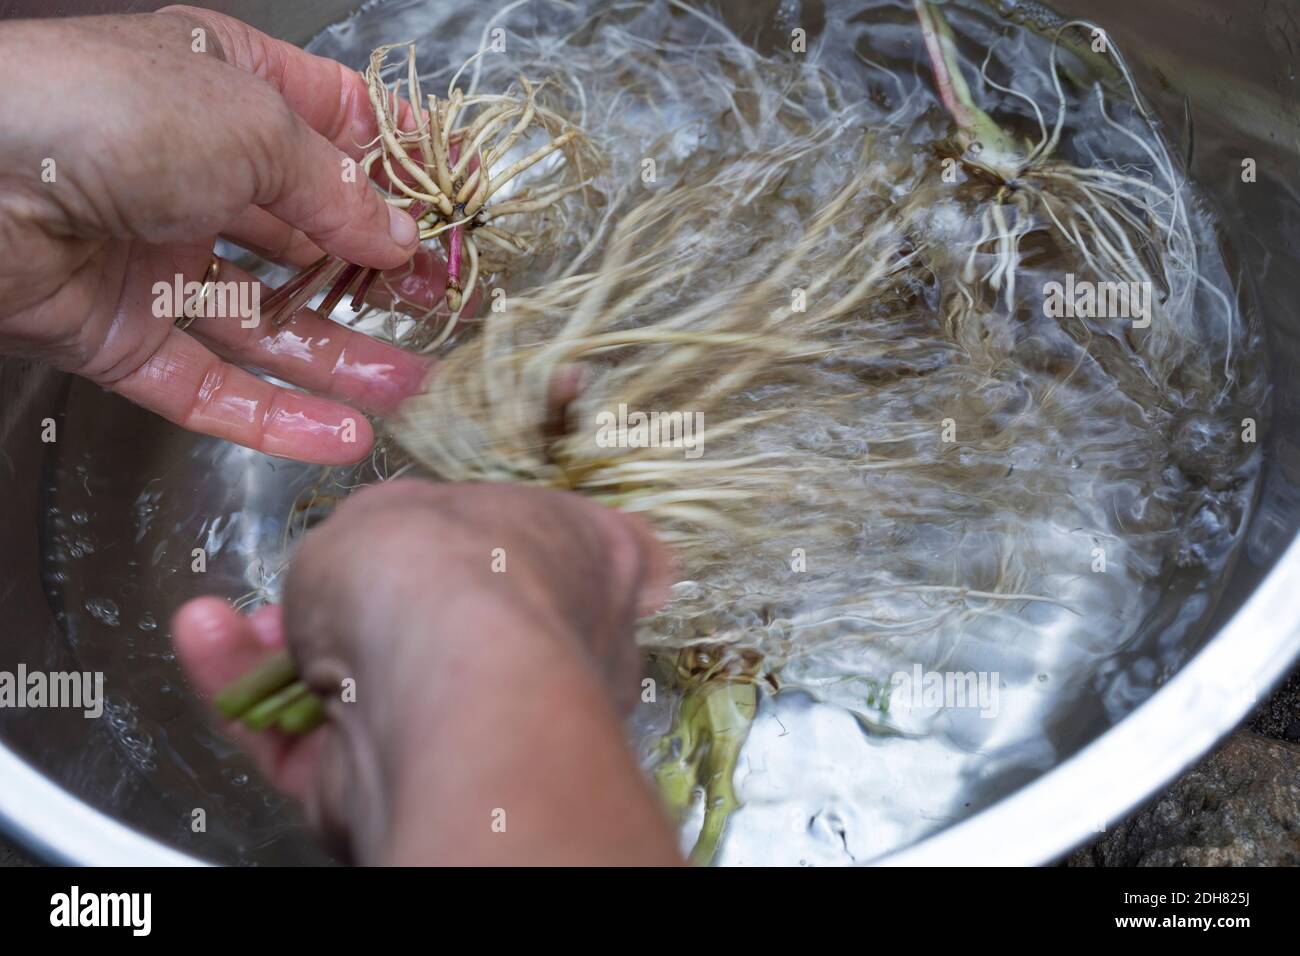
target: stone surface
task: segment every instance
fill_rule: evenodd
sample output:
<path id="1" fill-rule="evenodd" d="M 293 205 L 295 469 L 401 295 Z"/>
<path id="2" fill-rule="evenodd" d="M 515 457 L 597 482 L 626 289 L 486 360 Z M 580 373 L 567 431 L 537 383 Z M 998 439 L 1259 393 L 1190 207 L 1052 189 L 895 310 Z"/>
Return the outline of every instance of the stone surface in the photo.
<path id="1" fill-rule="evenodd" d="M 1248 731 L 1238 731 L 1218 750 L 1163 794 L 1092 844 L 1070 855 L 1069 866 L 1300 866 L 1300 746 L 1285 740 L 1272 740 Z"/>
<path id="2" fill-rule="evenodd" d="M 27 866 L 35 865 L 33 861 L 20 849 L 11 843 L 4 837 L 0 835 L 0 866 L 6 867 Z"/>
<path id="3" fill-rule="evenodd" d="M 1250 729 L 1261 735 L 1300 744 L 1300 668 L 1298 668 L 1279 687 L 1277 691 L 1256 711 L 1249 724 Z"/>

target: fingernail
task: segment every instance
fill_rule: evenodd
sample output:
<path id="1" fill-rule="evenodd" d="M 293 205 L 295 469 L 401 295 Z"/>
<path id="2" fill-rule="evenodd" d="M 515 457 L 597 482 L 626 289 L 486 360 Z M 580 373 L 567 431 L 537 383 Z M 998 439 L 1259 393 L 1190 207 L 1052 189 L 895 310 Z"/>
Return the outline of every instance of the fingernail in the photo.
<path id="1" fill-rule="evenodd" d="M 390 234 L 394 241 L 404 247 L 415 245 L 418 239 L 418 227 L 416 222 L 408 212 L 389 205 L 388 209 L 390 220 Z"/>

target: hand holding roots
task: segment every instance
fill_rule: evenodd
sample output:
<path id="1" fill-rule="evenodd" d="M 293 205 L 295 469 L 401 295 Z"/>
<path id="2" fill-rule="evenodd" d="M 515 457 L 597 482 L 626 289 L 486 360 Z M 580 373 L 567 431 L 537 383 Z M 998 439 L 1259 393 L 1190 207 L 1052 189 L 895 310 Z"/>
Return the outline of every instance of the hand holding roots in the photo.
<path id="1" fill-rule="evenodd" d="M 422 94 L 414 45 L 407 44 L 405 67 L 390 85 L 385 77 L 388 54 L 403 45 L 387 45 L 374 50 L 364 77 L 379 133 L 359 164 L 367 178 L 383 169 L 389 205 L 407 210 L 419 224 L 421 240 L 439 239 L 445 249 L 447 273 L 445 299 L 452 316 L 430 349 L 446 341 L 481 276 L 505 270 L 511 259 L 544 250 L 554 225 L 543 215 L 568 195 L 584 189 L 602 160 L 583 132 L 540 101 L 549 81 L 535 83 L 520 75 L 517 88 L 501 94 L 465 95 L 453 75 L 445 98 Z M 263 305 L 275 322 L 284 322 L 324 287 L 331 287 L 318 311 L 327 316 L 349 292 L 353 311 L 358 311 L 380 273 L 327 256 L 316 261 L 271 295 Z M 513 222 L 533 220 L 534 229 L 526 234 L 514 230 Z"/>

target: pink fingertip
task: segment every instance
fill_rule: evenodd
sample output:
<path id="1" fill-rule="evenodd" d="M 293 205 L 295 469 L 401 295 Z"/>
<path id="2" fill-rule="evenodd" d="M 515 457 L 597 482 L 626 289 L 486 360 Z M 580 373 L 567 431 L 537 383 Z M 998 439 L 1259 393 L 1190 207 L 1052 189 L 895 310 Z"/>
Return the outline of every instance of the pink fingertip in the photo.
<path id="1" fill-rule="evenodd" d="M 190 600 L 179 608 L 172 617 L 171 630 L 177 644 L 196 649 L 202 646 L 215 645 L 227 640 L 238 633 L 239 627 L 238 615 L 226 601 L 216 597 L 206 596 Z"/>
<path id="2" fill-rule="evenodd" d="M 349 407 L 330 401 L 296 393 L 287 393 L 279 397 L 264 419 L 261 450 L 268 454 L 319 464 L 338 465 L 355 463 L 370 453 L 373 444 L 373 429 L 364 415 Z"/>
<path id="3" fill-rule="evenodd" d="M 380 414 L 391 414 L 404 399 L 419 392 L 433 362 L 429 359 L 370 339 L 360 339 L 348 347 L 339 357 L 331 373 L 331 388 L 333 392 Z"/>

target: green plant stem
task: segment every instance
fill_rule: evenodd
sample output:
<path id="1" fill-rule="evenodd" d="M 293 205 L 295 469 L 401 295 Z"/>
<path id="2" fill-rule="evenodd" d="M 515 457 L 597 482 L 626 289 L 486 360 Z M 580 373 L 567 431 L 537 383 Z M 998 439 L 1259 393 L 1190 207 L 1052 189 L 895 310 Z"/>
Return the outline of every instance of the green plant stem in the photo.
<path id="1" fill-rule="evenodd" d="M 285 709 L 310 693 L 307 687 L 300 679 L 265 698 L 242 715 L 242 723 L 250 729 L 258 731 L 264 730 L 276 723 Z"/>
<path id="2" fill-rule="evenodd" d="M 941 11 L 927 0 L 913 0 L 942 103 L 959 127 L 958 141 L 965 152 L 966 161 L 1006 181 L 1014 180 L 1025 160 L 1025 149 L 977 105 L 962 74 L 954 37 Z"/>
<path id="3" fill-rule="evenodd" d="M 680 819 L 689 806 L 696 787 L 703 787 L 705 815 L 701 830 L 690 856 L 692 863 L 707 866 L 715 857 L 730 816 L 740 805 L 735 791 L 734 780 L 740 754 L 756 714 L 758 690 L 752 680 L 715 679 L 688 687 L 684 692 L 673 727 L 659 746 L 666 756 L 654 772 L 663 803 Z"/>
<path id="4" fill-rule="evenodd" d="M 296 667 L 287 651 L 281 651 L 268 657 L 258 665 L 226 686 L 216 695 L 215 704 L 220 713 L 228 720 L 236 720 L 271 695 L 291 684 L 297 679 Z"/>
<path id="5" fill-rule="evenodd" d="M 301 735 L 308 733 L 325 722 L 326 716 L 323 703 L 319 697 L 309 692 L 296 700 L 280 712 L 276 726 L 282 731 L 290 734 Z"/>

